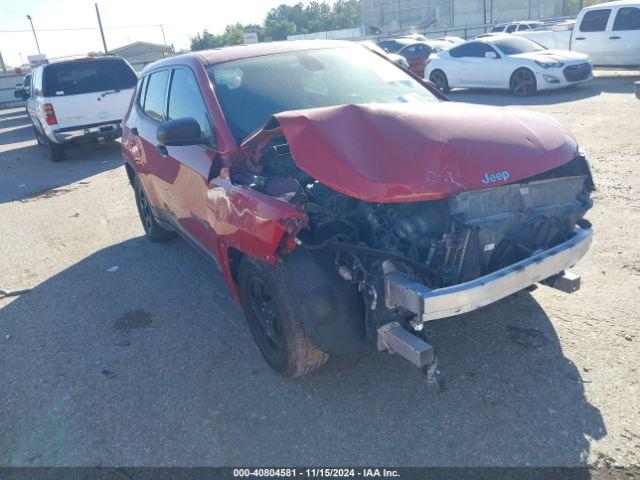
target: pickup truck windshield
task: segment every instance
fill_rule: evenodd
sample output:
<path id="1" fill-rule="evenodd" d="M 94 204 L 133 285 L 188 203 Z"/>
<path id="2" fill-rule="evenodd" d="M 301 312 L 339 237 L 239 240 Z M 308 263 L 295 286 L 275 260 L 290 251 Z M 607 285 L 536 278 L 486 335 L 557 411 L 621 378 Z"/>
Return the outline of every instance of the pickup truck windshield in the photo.
<path id="1" fill-rule="evenodd" d="M 525 38 L 512 36 L 508 38 L 494 40 L 492 43 L 502 51 L 506 55 L 514 55 L 542 51 L 546 49 L 539 44 Z"/>
<path id="2" fill-rule="evenodd" d="M 348 104 L 414 102 L 430 102 L 438 100 L 428 89 L 397 66 L 364 48 L 347 47 L 343 48 L 324 49 L 268 55 L 223 63 L 209 67 L 208 72 L 232 133 L 238 142 L 263 125 L 271 115 L 284 111 Z"/>
<path id="3" fill-rule="evenodd" d="M 126 62 L 118 58 L 101 58 L 103 59 L 76 60 L 68 62 L 52 63 L 44 68 L 43 82 L 44 96 L 48 97 L 72 95 L 134 88 L 137 81 L 137 75 Z"/>

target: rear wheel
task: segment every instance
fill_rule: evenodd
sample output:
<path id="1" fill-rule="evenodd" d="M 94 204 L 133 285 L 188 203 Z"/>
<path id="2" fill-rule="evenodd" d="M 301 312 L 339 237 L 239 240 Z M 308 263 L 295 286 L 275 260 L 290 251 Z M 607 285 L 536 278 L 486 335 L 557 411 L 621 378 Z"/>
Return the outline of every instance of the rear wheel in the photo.
<path id="1" fill-rule="evenodd" d="M 165 229 L 160 226 L 153 215 L 150 204 L 142 186 L 138 178 L 134 177 L 133 186 L 135 194 L 137 209 L 146 235 L 152 242 L 163 242 L 167 241 L 173 237 L 173 232 Z"/>
<path id="2" fill-rule="evenodd" d="M 444 93 L 449 93 L 450 89 L 446 75 L 443 71 L 438 69 L 439 70 L 435 70 L 430 74 L 429 79 L 440 91 Z"/>
<path id="3" fill-rule="evenodd" d="M 304 375 L 322 366 L 330 356 L 316 347 L 304 331 L 296 312 L 296 303 L 286 286 L 283 269 L 278 266 L 273 266 L 245 255 L 241 260 L 239 268 L 239 289 L 247 321 L 255 341 L 267 363 L 277 372 L 287 377 L 294 378 Z"/>
<path id="4" fill-rule="evenodd" d="M 65 156 L 64 145 L 53 142 L 45 135 L 43 135 L 44 145 L 47 149 L 50 159 L 54 162 L 58 162 L 64 160 Z"/>
<path id="5" fill-rule="evenodd" d="M 535 76 L 532 71 L 526 68 L 520 68 L 513 73 L 510 80 L 510 89 L 512 93 L 518 96 L 529 96 L 535 94 L 537 91 L 537 84 Z"/>

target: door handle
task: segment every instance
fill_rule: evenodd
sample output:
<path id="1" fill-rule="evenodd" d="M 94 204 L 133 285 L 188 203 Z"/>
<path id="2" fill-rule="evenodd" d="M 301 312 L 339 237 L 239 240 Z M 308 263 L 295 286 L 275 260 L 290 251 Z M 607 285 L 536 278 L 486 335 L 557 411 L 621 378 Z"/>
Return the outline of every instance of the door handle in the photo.
<path id="1" fill-rule="evenodd" d="M 575 40 L 583 40 L 587 38 L 584 37 L 576 37 Z"/>
<path id="2" fill-rule="evenodd" d="M 609 38 L 609 39 L 616 40 L 622 38 L 618 36 L 612 36 L 610 37 Z"/>
<path id="3" fill-rule="evenodd" d="M 133 128 L 129 128 L 131 129 L 129 130 L 132 135 L 139 136 L 138 129 L 135 127 L 131 127 Z"/>
<path id="4" fill-rule="evenodd" d="M 158 144 L 158 145 L 155 146 L 156 150 L 163 156 L 167 156 L 168 155 L 168 151 L 166 146 Z"/>

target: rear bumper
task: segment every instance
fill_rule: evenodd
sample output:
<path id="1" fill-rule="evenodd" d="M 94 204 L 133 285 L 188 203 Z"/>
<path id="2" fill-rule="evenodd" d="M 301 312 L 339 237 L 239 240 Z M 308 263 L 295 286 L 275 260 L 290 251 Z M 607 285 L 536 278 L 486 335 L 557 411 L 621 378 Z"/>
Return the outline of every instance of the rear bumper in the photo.
<path id="1" fill-rule="evenodd" d="M 464 283 L 437 289 L 430 289 L 424 285 L 413 281 L 401 274 L 391 273 L 385 276 L 385 300 L 388 308 L 401 307 L 415 314 L 419 322 L 449 317 L 475 310 L 515 293 L 531 285 L 553 276 L 575 265 L 587 252 L 592 240 L 592 230 L 576 227 L 574 236 L 565 242 L 514 264 L 479 278 Z"/>
<path id="2" fill-rule="evenodd" d="M 114 139 L 120 137 L 122 132 L 121 127 L 121 120 L 116 120 L 98 124 L 94 124 L 83 126 L 70 127 L 53 131 L 54 140 L 58 143 L 71 143 L 97 140 L 101 139 Z"/>

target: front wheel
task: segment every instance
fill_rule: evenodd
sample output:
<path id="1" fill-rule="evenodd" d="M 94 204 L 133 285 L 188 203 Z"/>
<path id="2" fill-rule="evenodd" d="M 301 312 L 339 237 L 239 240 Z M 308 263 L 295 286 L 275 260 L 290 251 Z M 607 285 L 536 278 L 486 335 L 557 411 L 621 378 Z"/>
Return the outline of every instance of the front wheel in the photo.
<path id="1" fill-rule="evenodd" d="M 443 93 L 448 93 L 450 90 L 447 77 L 443 71 L 438 69 L 439 70 L 435 70 L 430 74 L 429 79 L 436 87 L 439 90 Z"/>
<path id="2" fill-rule="evenodd" d="M 287 377 L 293 378 L 302 376 L 322 366 L 328 360 L 329 355 L 317 348 L 306 334 L 296 313 L 296 301 L 287 289 L 282 268 L 246 256 L 241 259 L 239 267 L 239 290 L 247 321 L 255 341 L 266 362 L 277 372 Z"/>
<path id="3" fill-rule="evenodd" d="M 510 80 L 510 89 L 512 93 L 518 96 L 529 96 L 535 94 L 537 91 L 537 84 L 535 76 L 532 71 L 526 68 L 520 68 L 513 73 Z"/>

